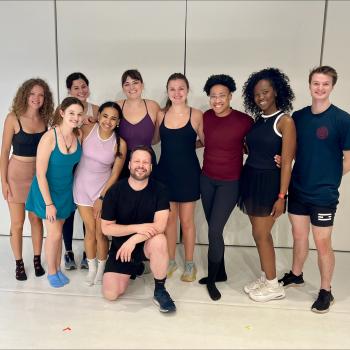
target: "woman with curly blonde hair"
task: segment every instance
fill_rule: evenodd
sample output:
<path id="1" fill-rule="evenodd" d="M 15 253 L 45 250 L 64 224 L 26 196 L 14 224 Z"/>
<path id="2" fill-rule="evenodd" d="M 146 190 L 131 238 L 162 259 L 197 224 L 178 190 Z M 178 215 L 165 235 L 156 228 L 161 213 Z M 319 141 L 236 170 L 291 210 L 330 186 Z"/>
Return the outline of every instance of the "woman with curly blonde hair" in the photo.
<path id="1" fill-rule="evenodd" d="M 2 193 L 4 198 L 8 203 L 11 221 L 10 236 L 11 245 L 16 262 L 16 279 L 22 281 L 27 279 L 22 256 L 22 242 L 23 226 L 25 218 L 25 204 L 30 186 L 34 176 L 35 170 L 37 146 L 42 136 L 46 131 L 54 109 L 52 94 L 49 87 L 46 82 L 41 79 L 38 78 L 25 81 L 18 90 L 12 104 L 11 112 L 7 115 L 4 125 L 1 152 L 1 177 Z M 41 255 L 43 235 L 43 229 L 42 220 L 33 213 L 28 214 L 31 227 L 31 231 L 34 254 L 34 270 L 37 277 L 42 276 L 45 272 L 41 264 Z M 12 154 L 9 160 L 9 157 L 12 145 Z"/>

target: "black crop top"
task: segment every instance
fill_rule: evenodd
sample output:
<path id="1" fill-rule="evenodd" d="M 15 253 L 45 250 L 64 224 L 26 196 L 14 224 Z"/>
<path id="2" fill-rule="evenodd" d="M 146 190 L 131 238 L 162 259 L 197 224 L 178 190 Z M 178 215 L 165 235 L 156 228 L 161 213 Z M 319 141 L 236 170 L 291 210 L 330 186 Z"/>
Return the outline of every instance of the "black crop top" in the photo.
<path id="1" fill-rule="evenodd" d="M 18 133 L 14 134 L 12 141 L 13 150 L 12 154 L 14 155 L 28 157 L 35 157 L 37 152 L 37 148 L 40 140 L 43 135 L 47 129 L 45 131 L 38 133 L 32 133 L 34 134 L 24 132 L 21 124 L 18 118 L 18 124 L 19 122 L 20 129 Z"/>

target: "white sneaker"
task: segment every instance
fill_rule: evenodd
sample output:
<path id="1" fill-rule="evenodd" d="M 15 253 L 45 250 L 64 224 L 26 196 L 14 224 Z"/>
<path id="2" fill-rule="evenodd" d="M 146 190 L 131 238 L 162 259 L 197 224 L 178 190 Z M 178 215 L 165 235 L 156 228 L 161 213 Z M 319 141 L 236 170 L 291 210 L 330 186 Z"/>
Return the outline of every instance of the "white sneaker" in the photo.
<path id="1" fill-rule="evenodd" d="M 261 275 L 258 279 L 244 286 L 244 292 L 248 294 L 252 291 L 259 288 L 259 287 L 265 283 L 266 279 L 265 275 Z"/>
<path id="2" fill-rule="evenodd" d="M 105 267 L 106 263 L 106 260 L 98 260 L 97 269 L 96 275 L 95 275 L 94 279 L 93 284 L 98 285 L 102 285 L 102 281 Z"/>
<path id="3" fill-rule="evenodd" d="M 262 284 L 259 288 L 253 290 L 249 293 L 249 297 L 253 300 L 259 302 L 266 302 L 271 300 L 275 300 L 282 299 L 285 297 L 285 291 L 283 287 L 278 283 L 277 285 L 272 285 L 272 286 L 265 282 L 266 283 Z"/>
<path id="4" fill-rule="evenodd" d="M 97 264 L 96 258 L 92 259 L 87 259 L 89 269 L 88 272 L 85 282 L 90 286 L 91 286 L 94 284 L 95 276 L 96 278 L 97 269 L 96 262 Z"/>

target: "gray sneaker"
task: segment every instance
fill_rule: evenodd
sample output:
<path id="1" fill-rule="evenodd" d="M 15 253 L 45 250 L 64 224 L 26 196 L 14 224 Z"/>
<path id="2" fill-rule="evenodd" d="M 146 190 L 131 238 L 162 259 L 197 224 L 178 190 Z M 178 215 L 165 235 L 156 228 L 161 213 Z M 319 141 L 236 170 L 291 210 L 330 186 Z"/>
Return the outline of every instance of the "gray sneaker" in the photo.
<path id="1" fill-rule="evenodd" d="M 87 269 L 89 268 L 88 265 L 87 259 L 85 251 L 83 253 L 82 261 L 81 259 L 80 265 L 80 269 Z"/>
<path id="2" fill-rule="evenodd" d="M 65 265 L 65 269 L 68 270 L 72 270 L 77 269 L 77 266 L 74 259 L 74 253 L 71 251 L 69 251 L 65 253 L 64 257 Z"/>

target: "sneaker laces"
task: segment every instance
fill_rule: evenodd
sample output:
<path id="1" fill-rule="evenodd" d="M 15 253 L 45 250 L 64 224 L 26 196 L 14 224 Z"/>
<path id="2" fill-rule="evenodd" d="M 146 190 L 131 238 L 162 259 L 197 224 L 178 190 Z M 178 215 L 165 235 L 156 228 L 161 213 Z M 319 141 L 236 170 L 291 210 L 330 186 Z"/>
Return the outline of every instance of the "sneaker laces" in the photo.
<path id="1" fill-rule="evenodd" d="M 184 274 L 188 274 L 191 275 L 193 271 L 194 267 L 194 264 L 192 263 L 188 264 L 190 263 L 186 263 L 185 265 Z"/>

